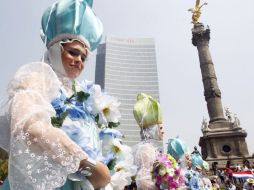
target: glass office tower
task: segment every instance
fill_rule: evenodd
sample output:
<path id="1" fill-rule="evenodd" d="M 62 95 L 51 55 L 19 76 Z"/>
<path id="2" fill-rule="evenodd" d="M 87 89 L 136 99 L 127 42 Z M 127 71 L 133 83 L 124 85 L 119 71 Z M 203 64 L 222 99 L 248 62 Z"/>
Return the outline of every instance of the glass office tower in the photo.
<path id="1" fill-rule="evenodd" d="M 129 38 L 111 37 L 107 37 L 105 43 L 100 45 L 97 50 L 96 62 L 95 81 L 98 84 L 109 94 L 118 98 L 121 103 L 120 110 L 122 117 L 120 121 L 121 123 L 118 129 L 125 135 L 124 142 L 131 146 L 140 141 L 140 136 L 139 134 L 140 130 L 133 116 L 133 107 L 136 100 L 136 94 L 143 92 L 149 94 L 159 101 L 158 75 L 157 72 L 156 55 L 154 39 L 150 38 Z"/>

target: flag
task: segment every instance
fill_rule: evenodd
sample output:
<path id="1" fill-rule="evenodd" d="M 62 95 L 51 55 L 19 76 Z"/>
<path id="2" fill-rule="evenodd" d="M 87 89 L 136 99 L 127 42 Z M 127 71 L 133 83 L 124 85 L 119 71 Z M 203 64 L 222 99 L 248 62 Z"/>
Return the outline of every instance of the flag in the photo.
<path id="1" fill-rule="evenodd" d="M 252 172 L 253 171 L 242 171 L 240 172 L 233 172 L 232 175 L 234 178 L 244 178 L 242 179 L 249 178 L 254 178 L 254 176 Z"/>

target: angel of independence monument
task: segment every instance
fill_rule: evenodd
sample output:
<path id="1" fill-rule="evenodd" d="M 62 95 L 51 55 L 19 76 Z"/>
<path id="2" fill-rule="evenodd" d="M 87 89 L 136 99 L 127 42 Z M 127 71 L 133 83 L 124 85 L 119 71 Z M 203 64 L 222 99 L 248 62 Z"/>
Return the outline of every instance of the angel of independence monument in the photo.
<path id="1" fill-rule="evenodd" d="M 201 13 L 200 10 L 203 5 L 206 5 L 206 3 L 199 5 L 201 0 L 197 0 L 195 8 L 188 10 L 192 12 L 192 22 L 194 26 L 192 30 L 192 44 L 197 47 L 199 58 L 203 84 L 204 88 L 204 94 L 207 105 L 208 113 L 210 118 L 209 123 L 203 123 L 202 131 L 203 135 L 199 141 L 203 158 L 210 164 L 214 162 L 218 162 L 218 167 L 222 168 L 225 167 L 227 160 L 231 160 L 231 163 L 241 163 L 245 159 L 250 159 L 250 157 L 245 139 L 248 134 L 241 128 L 239 120 L 237 117 L 233 118 L 228 109 L 226 112 L 227 119 L 225 118 L 221 98 L 221 92 L 219 88 L 212 59 L 209 48 L 210 33 L 210 29 L 198 21 Z"/>

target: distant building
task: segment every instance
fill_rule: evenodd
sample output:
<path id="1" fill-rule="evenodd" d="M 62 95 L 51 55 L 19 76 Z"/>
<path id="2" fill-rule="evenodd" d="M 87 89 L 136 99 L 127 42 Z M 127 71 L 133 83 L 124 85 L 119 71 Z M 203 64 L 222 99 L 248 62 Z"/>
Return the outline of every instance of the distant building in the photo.
<path id="1" fill-rule="evenodd" d="M 97 50 L 96 64 L 95 81 L 98 84 L 109 94 L 117 97 L 121 104 L 120 109 L 122 116 L 119 130 L 125 135 L 124 142 L 131 146 L 139 142 L 140 138 L 139 132 L 140 130 L 133 116 L 133 107 L 136 100 L 136 95 L 141 92 L 149 94 L 159 101 L 158 73 L 157 72 L 156 55 L 154 39 L 150 38 L 129 38 L 107 37 L 105 43 L 100 45 Z"/>

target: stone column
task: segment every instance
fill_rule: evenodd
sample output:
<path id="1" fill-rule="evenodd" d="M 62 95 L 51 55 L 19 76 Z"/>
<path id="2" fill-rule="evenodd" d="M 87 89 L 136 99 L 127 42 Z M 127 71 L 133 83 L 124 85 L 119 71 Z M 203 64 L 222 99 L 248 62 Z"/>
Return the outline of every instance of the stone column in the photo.
<path id="1" fill-rule="evenodd" d="M 205 28 L 203 24 L 201 23 L 196 23 L 193 28 L 192 31 L 192 36 L 193 34 L 192 41 L 193 45 L 197 47 L 199 55 L 200 66 L 201 70 L 202 77 L 204 89 L 204 93 L 205 99 L 207 103 L 207 106 L 210 119 L 210 123 L 220 121 L 225 121 L 224 112 L 222 107 L 221 98 L 221 92 L 218 85 L 213 62 L 210 54 L 209 47 L 210 34 L 210 30 L 209 28 Z"/>

